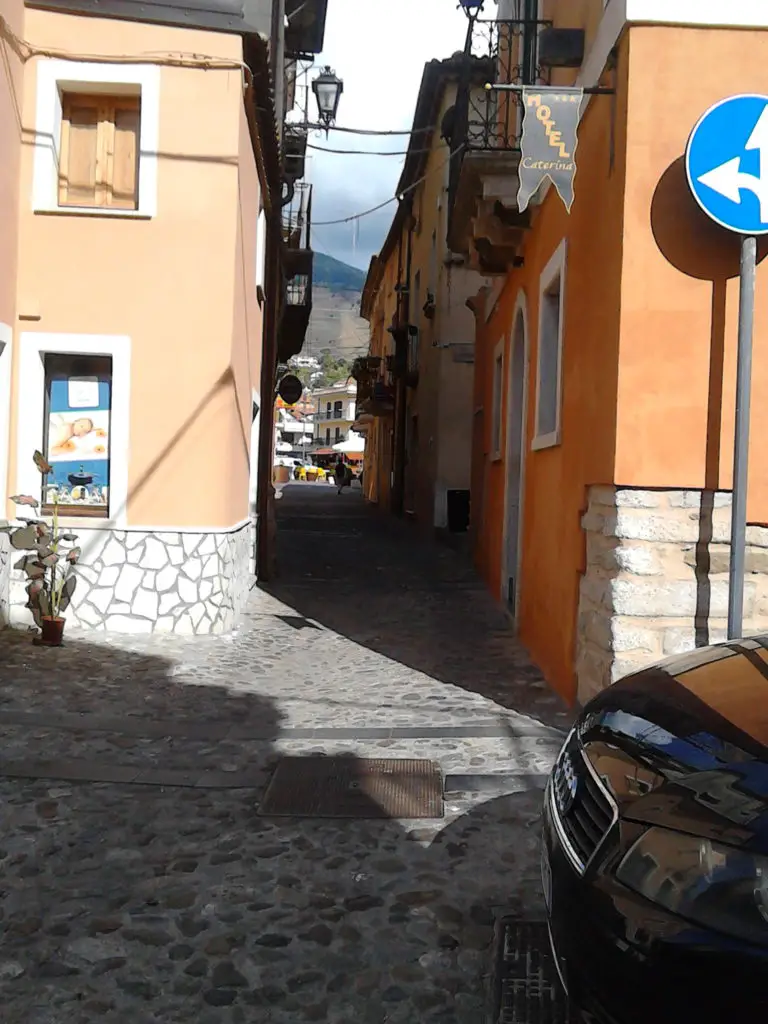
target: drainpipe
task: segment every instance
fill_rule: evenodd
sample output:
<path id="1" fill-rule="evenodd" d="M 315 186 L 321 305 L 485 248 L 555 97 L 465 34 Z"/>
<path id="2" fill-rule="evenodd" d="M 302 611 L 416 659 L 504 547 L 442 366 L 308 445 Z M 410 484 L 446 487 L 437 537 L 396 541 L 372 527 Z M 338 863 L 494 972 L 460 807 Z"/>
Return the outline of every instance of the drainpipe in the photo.
<path id="1" fill-rule="evenodd" d="M 266 218 L 265 298 L 260 386 L 261 398 L 258 464 L 256 567 L 259 580 L 268 581 L 273 575 L 275 555 L 274 532 L 271 526 L 274 515 L 274 491 L 272 483 L 275 387 L 282 288 L 282 252 L 281 181 L 269 183 L 269 201 Z M 272 7 L 272 19 L 270 49 L 270 61 L 276 81 L 283 72 L 279 62 L 283 29 L 282 18 L 283 0 L 274 0 Z M 276 121 L 282 126 L 284 112 L 279 105 L 276 109 Z"/>

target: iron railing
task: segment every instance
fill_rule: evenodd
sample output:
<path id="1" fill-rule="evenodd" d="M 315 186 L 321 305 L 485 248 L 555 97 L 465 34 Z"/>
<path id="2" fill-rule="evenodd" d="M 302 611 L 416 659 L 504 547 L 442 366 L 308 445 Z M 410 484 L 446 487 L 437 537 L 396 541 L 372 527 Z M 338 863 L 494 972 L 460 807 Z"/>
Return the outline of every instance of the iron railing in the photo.
<path id="1" fill-rule="evenodd" d="M 305 182 L 298 182 L 293 186 L 290 201 L 283 207 L 282 216 L 283 239 L 286 247 L 284 262 L 286 281 L 286 302 L 289 307 L 310 307 L 312 299 L 312 273 L 311 230 L 312 184 Z"/>
<path id="2" fill-rule="evenodd" d="M 283 240 L 290 251 L 310 250 L 312 194 L 312 184 L 302 181 L 294 184 L 291 198 L 282 209 Z"/>
<path id="3" fill-rule="evenodd" d="M 538 0 L 516 0 L 517 18 L 510 20 L 473 19 L 469 24 L 452 120 L 447 134 L 452 154 L 449 169 L 449 223 L 448 234 L 450 239 L 463 166 L 468 154 L 474 152 L 498 153 L 519 152 L 522 132 L 522 96 L 516 92 L 501 92 L 485 89 L 485 83 L 532 85 L 547 83 L 547 71 L 539 65 L 539 33 L 552 23 L 538 19 Z"/>
<path id="4" fill-rule="evenodd" d="M 474 59 L 467 64 L 470 69 L 474 64 L 477 71 L 470 71 L 471 82 L 464 81 L 460 89 L 465 95 L 457 97 L 457 115 L 463 99 L 466 112 L 463 132 L 456 142 L 469 150 L 519 150 L 522 127 L 522 107 L 520 93 L 501 93 L 484 89 L 485 82 L 477 82 L 478 73 L 483 73 L 487 81 L 525 85 L 547 84 L 547 71 L 538 64 L 538 39 L 540 31 L 552 23 L 536 18 L 536 3 L 529 0 L 520 0 L 521 17 L 515 20 L 495 21 L 478 19 L 472 24 L 468 42 L 469 55 Z"/>

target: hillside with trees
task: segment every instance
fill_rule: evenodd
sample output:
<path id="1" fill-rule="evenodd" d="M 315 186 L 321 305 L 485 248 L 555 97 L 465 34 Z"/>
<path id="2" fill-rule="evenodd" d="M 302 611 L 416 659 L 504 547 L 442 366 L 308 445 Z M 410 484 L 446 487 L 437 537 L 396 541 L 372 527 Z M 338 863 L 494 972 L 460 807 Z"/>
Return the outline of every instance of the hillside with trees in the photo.
<path id="1" fill-rule="evenodd" d="M 342 360 L 348 365 L 358 356 L 366 353 L 368 348 L 369 330 L 368 324 L 359 316 L 361 296 L 366 274 L 362 271 L 325 254 L 315 252 L 313 274 L 313 309 L 302 354 L 315 357 L 322 363 L 327 357 L 332 361 Z"/>

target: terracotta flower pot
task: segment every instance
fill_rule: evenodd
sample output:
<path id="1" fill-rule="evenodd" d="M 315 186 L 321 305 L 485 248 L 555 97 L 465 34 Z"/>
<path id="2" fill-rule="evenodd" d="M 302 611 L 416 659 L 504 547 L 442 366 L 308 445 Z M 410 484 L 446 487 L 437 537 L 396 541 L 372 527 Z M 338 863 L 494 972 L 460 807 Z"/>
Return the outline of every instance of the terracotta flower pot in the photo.
<path id="1" fill-rule="evenodd" d="M 65 623 L 64 617 L 43 617 L 42 622 L 42 634 L 40 638 L 40 644 L 48 646 L 61 646 L 62 642 Z"/>

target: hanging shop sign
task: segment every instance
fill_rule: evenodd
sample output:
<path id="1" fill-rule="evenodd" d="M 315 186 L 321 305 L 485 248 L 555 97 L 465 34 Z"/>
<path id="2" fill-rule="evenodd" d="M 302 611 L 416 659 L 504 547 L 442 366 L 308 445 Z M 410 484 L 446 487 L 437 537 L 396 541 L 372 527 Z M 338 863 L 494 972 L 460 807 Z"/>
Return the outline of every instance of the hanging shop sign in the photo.
<path id="1" fill-rule="evenodd" d="M 518 207 L 521 212 L 525 210 L 541 184 L 549 177 L 570 214 L 574 199 L 574 181 L 577 167 L 575 158 L 578 130 L 584 90 L 549 87 L 526 87 L 522 89 L 523 123 L 519 177 Z"/>

